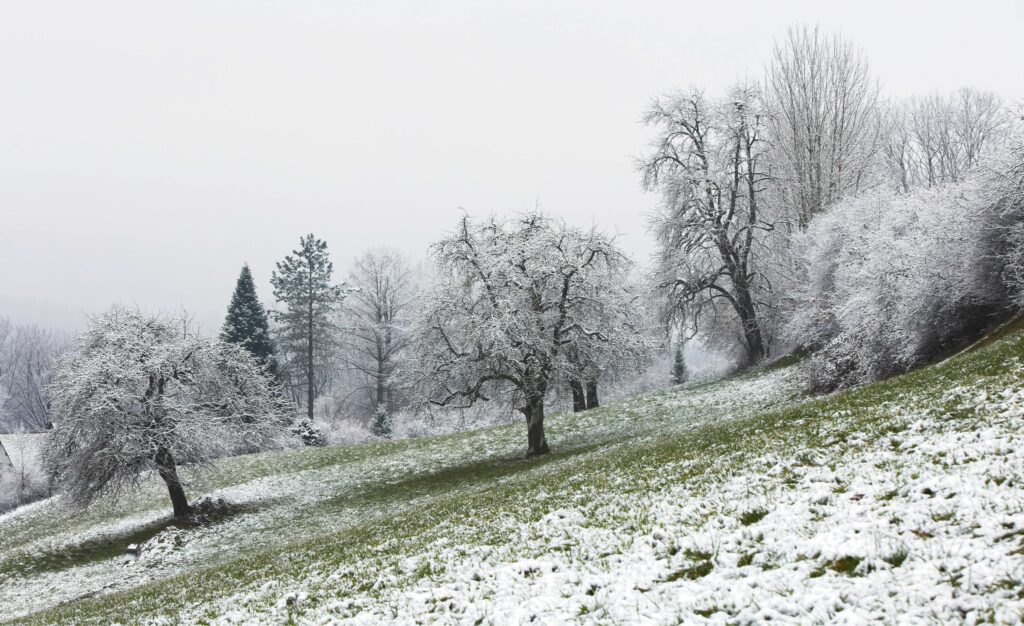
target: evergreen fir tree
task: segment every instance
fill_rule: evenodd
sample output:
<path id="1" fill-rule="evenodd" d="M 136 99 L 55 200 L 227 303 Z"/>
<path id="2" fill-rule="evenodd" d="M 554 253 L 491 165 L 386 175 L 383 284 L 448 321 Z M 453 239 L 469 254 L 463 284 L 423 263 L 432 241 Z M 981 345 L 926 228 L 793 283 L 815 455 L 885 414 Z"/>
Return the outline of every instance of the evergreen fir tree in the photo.
<path id="1" fill-rule="evenodd" d="M 243 346 L 261 363 L 267 366 L 273 373 L 276 369 L 276 362 L 274 356 L 274 348 L 271 338 L 267 313 L 259 301 L 251 271 L 246 263 L 240 272 L 221 333 L 222 340 Z"/>
<path id="2" fill-rule="evenodd" d="M 672 384 L 677 385 L 687 382 L 688 374 L 683 353 L 683 347 L 681 344 L 676 347 L 676 349 L 673 361 L 672 374 Z"/>

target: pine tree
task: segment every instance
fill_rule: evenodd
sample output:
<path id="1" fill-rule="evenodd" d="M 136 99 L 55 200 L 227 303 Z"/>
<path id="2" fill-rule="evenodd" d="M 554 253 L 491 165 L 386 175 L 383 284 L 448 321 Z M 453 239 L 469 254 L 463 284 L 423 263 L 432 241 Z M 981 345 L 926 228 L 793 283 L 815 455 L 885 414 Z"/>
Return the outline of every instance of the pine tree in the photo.
<path id="1" fill-rule="evenodd" d="M 273 343 L 271 339 L 267 314 L 259 301 L 251 272 L 247 264 L 242 266 L 221 333 L 221 339 L 227 342 L 238 344 L 245 348 L 263 365 L 267 366 L 271 372 L 276 372 L 276 362 Z"/>
<path id="2" fill-rule="evenodd" d="M 683 353 L 683 349 L 682 345 L 678 345 L 675 352 L 672 370 L 672 384 L 677 385 L 687 382 L 688 374 Z"/>
<path id="3" fill-rule="evenodd" d="M 285 311 L 274 311 L 275 320 L 280 324 L 282 341 L 288 343 L 292 353 L 301 354 L 302 370 L 294 373 L 306 388 L 307 417 L 312 420 L 316 394 L 316 359 L 330 346 L 337 329 L 332 317 L 349 291 L 344 284 L 338 285 L 331 284 L 333 265 L 329 258 L 326 242 L 315 238 L 312 233 L 300 239 L 300 247 L 277 263 L 271 281 L 276 300 L 285 305 Z"/>

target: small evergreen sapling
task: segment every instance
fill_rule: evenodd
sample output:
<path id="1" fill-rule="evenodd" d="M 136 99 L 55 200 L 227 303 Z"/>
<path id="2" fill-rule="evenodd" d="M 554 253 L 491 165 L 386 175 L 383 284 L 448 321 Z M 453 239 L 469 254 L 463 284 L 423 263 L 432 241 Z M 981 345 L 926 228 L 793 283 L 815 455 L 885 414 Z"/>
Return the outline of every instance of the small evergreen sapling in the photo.
<path id="1" fill-rule="evenodd" d="M 320 447 L 325 446 L 327 442 L 325 436 L 321 430 L 315 426 L 311 420 L 307 418 L 303 418 L 295 423 L 292 427 L 291 432 L 297 437 L 302 440 L 303 444 L 309 447 Z"/>
<path id="2" fill-rule="evenodd" d="M 375 413 L 374 420 L 371 429 L 373 434 L 378 437 L 385 438 L 390 438 L 392 431 L 391 418 L 384 406 L 378 406 Z"/>
<path id="3" fill-rule="evenodd" d="M 678 345 L 675 351 L 672 369 L 672 384 L 677 385 L 685 383 L 688 378 L 688 374 L 685 362 L 682 345 Z"/>

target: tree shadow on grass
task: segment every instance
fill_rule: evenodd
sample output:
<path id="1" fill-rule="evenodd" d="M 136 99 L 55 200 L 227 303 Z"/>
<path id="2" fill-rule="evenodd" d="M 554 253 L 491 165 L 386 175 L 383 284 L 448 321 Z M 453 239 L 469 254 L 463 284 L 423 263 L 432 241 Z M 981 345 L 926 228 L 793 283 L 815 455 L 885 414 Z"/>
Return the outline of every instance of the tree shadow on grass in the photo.
<path id="1" fill-rule="evenodd" d="M 480 487 L 495 487 L 498 480 L 591 452 L 605 446 L 606 442 L 581 445 L 568 445 L 559 448 L 548 454 L 530 458 L 511 455 L 467 462 L 439 469 L 401 477 L 391 482 L 369 484 L 365 489 L 352 493 L 341 494 L 326 501 L 322 505 L 328 513 L 363 508 L 371 508 L 377 505 L 411 500 L 417 498 L 441 495 L 457 489 Z"/>
<path id="2" fill-rule="evenodd" d="M 58 571 L 97 563 L 122 556 L 130 544 L 141 545 L 162 532 L 172 529 L 197 529 L 212 526 L 242 515 L 249 514 L 276 504 L 276 500 L 263 500 L 257 503 L 235 504 L 219 499 L 204 498 L 194 505 L 196 512 L 194 516 L 184 519 L 176 519 L 169 515 L 143 525 L 110 531 L 75 544 L 56 547 L 30 548 L 19 551 L 0 564 L 0 579 Z"/>

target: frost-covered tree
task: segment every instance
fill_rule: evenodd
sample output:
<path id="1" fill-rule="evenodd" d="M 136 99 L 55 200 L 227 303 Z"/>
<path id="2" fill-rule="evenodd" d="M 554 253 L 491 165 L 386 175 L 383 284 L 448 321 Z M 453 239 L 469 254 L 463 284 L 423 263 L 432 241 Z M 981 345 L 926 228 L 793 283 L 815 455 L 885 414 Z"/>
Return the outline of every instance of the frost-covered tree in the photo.
<path id="1" fill-rule="evenodd" d="M 665 299 L 667 315 L 692 324 L 707 318 L 720 325 L 731 317 L 738 323 L 747 362 L 756 362 L 767 355 L 768 345 L 761 314 L 771 298 L 771 286 L 760 259 L 771 247 L 767 239 L 776 227 L 763 205 L 769 177 L 766 161 L 765 117 L 758 89 L 751 85 L 736 86 L 726 99 L 711 99 L 698 88 L 676 93 L 653 102 L 643 120 L 659 131 L 650 151 L 638 164 L 645 188 L 662 194 L 661 210 L 651 220 L 659 247 L 655 279 L 656 289 Z"/>
<path id="2" fill-rule="evenodd" d="M 368 252 L 356 259 L 347 282 L 355 289 L 345 305 L 342 361 L 355 375 L 355 388 L 349 393 L 356 396 L 356 404 L 363 409 L 365 415 L 377 421 L 382 411 L 385 416 L 393 412 L 397 393 L 395 375 L 401 354 L 409 342 L 406 325 L 414 294 L 412 274 L 407 264 L 399 253 L 385 249 Z"/>
<path id="3" fill-rule="evenodd" d="M 287 359 L 287 374 L 293 385 L 304 388 L 307 417 L 312 421 L 315 401 L 318 394 L 317 367 L 334 350 L 339 329 L 334 317 L 349 291 L 344 284 L 332 283 L 333 265 L 329 258 L 326 242 L 310 234 L 301 238 L 299 247 L 277 264 L 271 280 L 275 299 L 286 308 L 272 312 L 279 326 L 278 341 L 282 344 L 283 352 L 292 358 Z"/>
<path id="4" fill-rule="evenodd" d="M 535 212 L 504 220 L 492 218 L 478 222 L 464 216 L 455 232 L 434 245 L 432 251 L 438 273 L 436 284 L 423 296 L 416 327 L 414 373 L 426 397 L 434 404 L 467 407 L 478 401 L 501 397 L 518 404 L 527 421 L 528 456 L 543 454 L 549 450 L 544 431 L 545 403 L 549 392 L 559 380 L 586 379 L 582 364 L 617 362 L 623 365 L 646 356 L 647 346 L 639 304 L 622 274 L 629 262 L 612 240 L 596 229 L 578 230 Z"/>
<path id="5" fill-rule="evenodd" d="M 203 465 L 228 454 L 273 446 L 287 433 L 291 413 L 258 361 L 241 346 L 197 335 L 184 320 L 147 315 L 135 310 L 116 308 L 92 320 L 87 330 L 79 336 L 75 348 L 59 361 L 50 390 L 55 425 L 44 451 L 44 466 L 54 486 L 68 494 L 71 502 L 82 506 L 104 493 L 117 497 L 138 486 L 148 470 L 156 471 L 167 486 L 175 517 L 186 517 L 192 514 L 178 470 L 179 464 Z"/>
<path id="6" fill-rule="evenodd" d="M 817 27 L 795 26 L 788 29 L 785 39 L 775 43 L 765 79 L 766 120 L 771 137 L 772 158 L 786 206 L 792 209 L 799 227 L 805 229 L 813 216 L 842 197 L 866 187 L 884 142 L 879 83 L 871 76 L 867 60 L 859 49 L 838 35 L 822 33 Z"/>
<path id="7" fill-rule="evenodd" d="M 235 287 L 221 333 L 221 338 L 230 343 L 238 344 L 245 348 L 262 364 L 266 365 L 271 372 L 276 371 L 276 365 L 267 312 L 261 304 L 258 298 L 254 281 L 249 267 L 246 263 L 242 268 Z"/>

